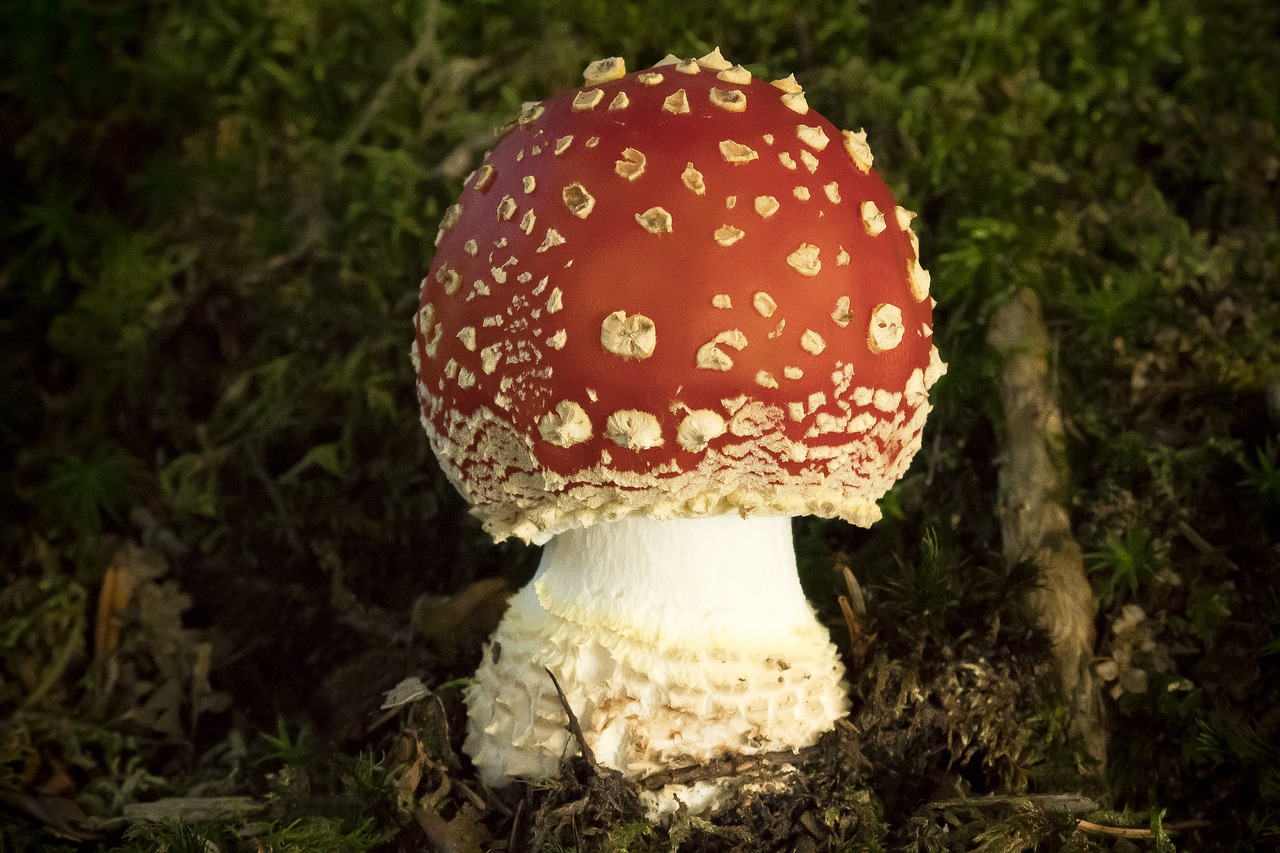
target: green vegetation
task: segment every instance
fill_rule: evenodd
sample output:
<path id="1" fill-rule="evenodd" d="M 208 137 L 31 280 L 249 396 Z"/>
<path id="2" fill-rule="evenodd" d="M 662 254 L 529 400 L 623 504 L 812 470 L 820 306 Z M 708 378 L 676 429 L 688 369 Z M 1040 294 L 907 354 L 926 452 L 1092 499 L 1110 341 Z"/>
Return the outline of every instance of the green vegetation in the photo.
<path id="1" fill-rule="evenodd" d="M 1011 0 L 1007 3 L 689 2 L 668 9 L 596 0 L 435 0 L 176 3 L 10 0 L 0 11 L 0 585 L 0 850 L 471 850 L 516 839 L 518 849 L 641 850 L 1269 850 L 1280 842 L 1280 118 L 1280 7 L 1269 0 Z M 619 54 L 634 68 L 670 53 L 699 56 L 715 45 L 763 78 L 795 73 L 813 106 L 842 127 L 867 127 L 879 172 L 913 211 L 939 307 L 935 335 L 949 365 L 920 455 L 873 530 L 798 521 L 804 584 L 852 662 L 853 717 L 804 759 L 800 792 L 714 816 L 649 827 L 626 785 L 575 763 L 560 783 L 496 795 L 480 789 L 460 751 L 461 694 L 504 590 L 527 577 L 537 556 L 516 544 L 491 545 L 436 468 L 420 429 L 407 353 L 413 312 L 439 218 L 501 124 L 525 102 L 577 83 L 589 60 Z M 1003 562 L 995 507 L 1000 365 L 984 340 L 991 312 L 1024 287 L 1043 302 L 1072 475 L 1071 516 L 1091 574 L 1111 748 L 1105 775 L 1084 773 L 1052 680 L 1048 641 L 1019 605 L 1036 569 Z M 837 603 L 847 565 L 864 588 L 866 615 L 848 632 Z M 410 702 L 381 711 L 384 692 L 414 674 L 426 685 Z"/>

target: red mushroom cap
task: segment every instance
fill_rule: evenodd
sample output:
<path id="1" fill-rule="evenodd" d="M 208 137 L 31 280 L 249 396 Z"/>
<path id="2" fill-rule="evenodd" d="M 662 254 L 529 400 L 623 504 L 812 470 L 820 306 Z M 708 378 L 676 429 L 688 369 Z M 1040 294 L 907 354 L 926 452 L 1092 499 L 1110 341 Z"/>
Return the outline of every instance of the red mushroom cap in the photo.
<path id="1" fill-rule="evenodd" d="M 726 512 L 840 517 L 865 526 L 880 517 L 875 503 L 905 470 L 920 444 L 929 387 L 944 369 L 932 345 L 928 275 L 919 266 L 910 218 L 873 170 L 864 134 L 841 131 L 808 107 L 794 80 L 760 82 L 715 55 L 624 75 L 621 60 L 603 60 L 587 68 L 587 85 L 526 106 L 443 218 L 435 261 L 423 285 L 414 350 L 424 424 L 443 469 L 496 538 L 542 539 L 562 530 L 641 511 L 659 517 L 689 517 Z"/>

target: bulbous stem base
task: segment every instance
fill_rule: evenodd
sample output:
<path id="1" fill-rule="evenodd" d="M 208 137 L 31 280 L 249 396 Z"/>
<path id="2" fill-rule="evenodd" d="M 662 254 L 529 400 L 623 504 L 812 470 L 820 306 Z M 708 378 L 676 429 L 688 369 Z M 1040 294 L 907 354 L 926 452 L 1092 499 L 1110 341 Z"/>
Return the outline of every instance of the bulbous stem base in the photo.
<path id="1" fill-rule="evenodd" d="M 634 778 L 723 757 L 789 750 L 809 745 L 846 713 L 849 704 L 838 652 L 805 599 L 798 583 L 789 519 L 724 517 L 662 521 L 635 517 L 559 535 L 547 545 L 537 575 L 513 599 L 466 694 L 469 723 L 465 746 L 486 785 L 501 786 L 516 778 L 557 777 L 561 759 L 578 750 L 548 671 L 554 673 L 597 761 Z"/>

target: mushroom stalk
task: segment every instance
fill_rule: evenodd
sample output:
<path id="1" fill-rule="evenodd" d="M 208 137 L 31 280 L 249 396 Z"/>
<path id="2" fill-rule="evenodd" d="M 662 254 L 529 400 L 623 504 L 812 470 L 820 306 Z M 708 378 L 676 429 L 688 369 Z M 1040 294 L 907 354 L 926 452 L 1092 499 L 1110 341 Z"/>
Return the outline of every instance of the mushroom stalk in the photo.
<path id="1" fill-rule="evenodd" d="M 724 516 L 660 521 L 637 516 L 559 534 L 547 544 L 536 577 L 514 597 L 468 693 L 469 732 L 466 747 L 486 784 L 502 785 L 514 777 L 555 777 L 562 758 L 576 751 L 566 716 L 547 671 L 554 673 L 597 761 L 636 778 L 661 770 L 704 763 L 718 757 L 797 749 L 812 743 L 848 710 L 842 664 L 826 630 L 818 621 L 799 584 L 789 518 Z"/>

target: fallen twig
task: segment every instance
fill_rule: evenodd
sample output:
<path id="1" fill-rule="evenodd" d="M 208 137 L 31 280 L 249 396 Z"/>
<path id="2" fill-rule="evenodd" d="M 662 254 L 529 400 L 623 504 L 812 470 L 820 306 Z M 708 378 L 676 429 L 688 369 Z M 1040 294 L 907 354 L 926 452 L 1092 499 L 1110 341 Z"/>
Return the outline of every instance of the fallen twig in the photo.
<path id="1" fill-rule="evenodd" d="M 554 675 L 549 668 L 544 668 L 552 682 L 562 706 L 568 717 L 568 729 L 578 744 L 581 755 L 594 770 L 597 765 L 594 754 L 587 741 L 575 714 L 570 706 L 566 696 Z"/>

